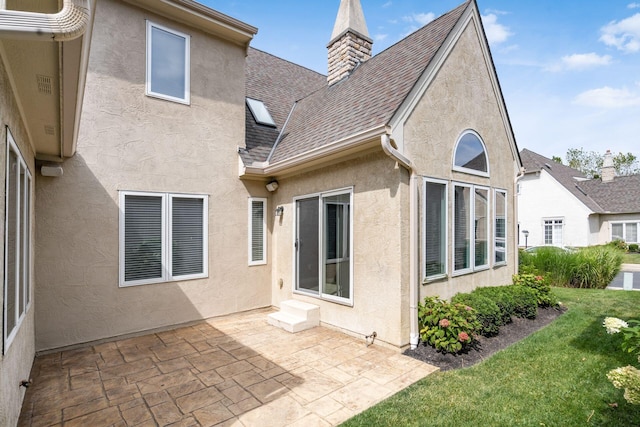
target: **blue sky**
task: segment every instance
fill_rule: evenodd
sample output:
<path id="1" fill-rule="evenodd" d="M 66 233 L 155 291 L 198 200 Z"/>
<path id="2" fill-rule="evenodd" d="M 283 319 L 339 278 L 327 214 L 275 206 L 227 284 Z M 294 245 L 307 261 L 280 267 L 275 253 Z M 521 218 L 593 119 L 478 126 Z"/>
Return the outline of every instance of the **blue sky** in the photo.
<path id="1" fill-rule="evenodd" d="M 526 148 L 548 157 L 557 156 L 564 158 L 569 147 L 604 153 L 608 149 L 615 153 L 631 152 L 640 158 L 640 1 L 600 0 L 477 0 L 519 148 Z M 325 74 L 328 43 L 339 6 L 339 0 L 302 1 L 298 0 L 198 0 L 203 4 L 254 26 L 260 29 L 251 46 Z M 435 18 L 459 5 L 463 0 L 361 0 L 370 36 L 374 41 L 374 55 Z"/>

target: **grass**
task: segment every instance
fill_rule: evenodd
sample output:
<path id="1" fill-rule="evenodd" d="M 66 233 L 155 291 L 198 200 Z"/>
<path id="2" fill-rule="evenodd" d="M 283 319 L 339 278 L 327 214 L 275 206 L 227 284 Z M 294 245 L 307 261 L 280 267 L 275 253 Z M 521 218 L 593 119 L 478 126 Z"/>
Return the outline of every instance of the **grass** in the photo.
<path id="1" fill-rule="evenodd" d="M 625 253 L 623 256 L 623 263 L 628 264 L 640 264 L 640 253 Z"/>
<path id="2" fill-rule="evenodd" d="M 631 364 L 638 366 L 637 357 L 620 351 L 621 334 L 608 335 L 602 325 L 603 317 L 612 316 L 624 319 L 639 318 L 640 292 L 559 288 L 553 290 L 569 310 L 553 323 L 477 365 L 464 369 L 433 374 L 364 412 L 345 422 L 344 426 L 576 426 L 623 426 L 640 425 L 640 406 L 628 404 L 624 399 L 622 390 L 615 389 L 605 376 L 609 370 Z"/>

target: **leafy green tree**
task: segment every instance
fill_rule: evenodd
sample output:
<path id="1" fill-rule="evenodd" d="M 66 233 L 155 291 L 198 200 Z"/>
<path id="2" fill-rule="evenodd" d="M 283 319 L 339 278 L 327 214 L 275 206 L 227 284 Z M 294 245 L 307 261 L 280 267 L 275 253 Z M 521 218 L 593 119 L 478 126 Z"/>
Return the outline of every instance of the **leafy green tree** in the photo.
<path id="1" fill-rule="evenodd" d="M 604 160 L 604 155 L 594 151 L 586 151 L 582 148 L 578 149 L 573 148 L 567 150 L 566 157 L 567 165 L 580 171 L 590 178 L 599 178 Z M 624 176 L 640 174 L 640 165 L 636 156 L 630 152 L 626 153 L 620 152 L 612 158 L 615 170 L 618 176 Z M 559 157 L 554 156 L 552 160 L 562 162 Z"/>

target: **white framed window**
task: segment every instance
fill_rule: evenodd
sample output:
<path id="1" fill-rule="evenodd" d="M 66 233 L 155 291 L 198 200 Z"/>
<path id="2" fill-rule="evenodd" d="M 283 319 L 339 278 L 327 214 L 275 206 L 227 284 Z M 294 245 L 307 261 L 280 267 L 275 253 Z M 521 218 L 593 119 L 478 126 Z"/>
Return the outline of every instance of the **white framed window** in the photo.
<path id="1" fill-rule="evenodd" d="M 488 211 L 489 207 L 489 189 L 469 184 L 455 183 L 453 188 L 454 196 L 453 228 L 454 232 L 453 251 L 454 275 L 464 274 L 483 269 L 489 268 L 489 234 L 490 227 Z"/>
<path id="2" fill-rule="evenodd" d="M 5 237 L 4 241 L 5 257 L 4 297 L 3 304 L 3 349 L 5 354 L 16 335 L 30 307 L 31 297 L 31 241 L 32 177 L 11 133 L 7 127 L 7 146 L 5 214 Z"/>
<path id="3" fill-rule="evenodd" d="M 147 21 L 146 62 L 146 95 L 186 104 L 190 104 L 190 35 Z"/>
<path id="4" fill-rule="evenodd" d="M 486 150 L 485 145 L 478 133 L 472 130 L 466 130 L 459 138 L 454 151 L 453 170 L 485 177 L 489 177 L 489 162 Z"/>
<path id="5" fill-rule="evenodd" d="M 148 192 L 120 191 L 120 287 L 208 277 L 208 197 L 204 195 L 177 194 Z"/>
<path id="6" fill-rule="evenodd" d="M 638 236 L 638 231 L 640 224 L 639 222 L 634 221 L 632 222 L 617 222 L 611 224 L 611 240 L 621 240 L 627 243 L 640 243 Z"/>
<path id="7" fill-rule="evenodd" d="M 563 219 L 557 218 L 550 219 L 545 219 L 543 224 L 544 230 L 544 244 L 547 245 L 561 246 L 563 243 Z"/>
<path id="8" fill-rule="evenodd" d="M 295 278 L 294 291 L 348 305 L 353 305 L 353 251 L 351 242 L 353 238 L 352 188 L 294 198 L 295 207 Z"/>
<path id="9" fill-rule="evenodd" d="M 267 232 L 266 216 L 267 198 L 249 198 L 248 227 L 249 232 L 248 253 L 249 265 L 261 265 L 266 264 L 267 260 L 266 250 Z"/>
<path id="10" fill-rule="evenodd" d="M 440 279 L 447 276 L 447 243 L 448 235 L 447 231 L 448 227 L 447 221 L 448 203 L 448 182 L 441 180 L 428 178 L 424 178 L 424 216 L 423 251 L 424 255 L 423 268 L 423 276 L 425 281 Z"/>
<path id="11" fill-rule="evenodd" d="M 506 208 L 507 204 L 507 192 L 503 190 L 494 190 L 494 265 L 502 265 L 507 263 L 507 247 L 506 243 L 507 239 L 507 212 Z"/>

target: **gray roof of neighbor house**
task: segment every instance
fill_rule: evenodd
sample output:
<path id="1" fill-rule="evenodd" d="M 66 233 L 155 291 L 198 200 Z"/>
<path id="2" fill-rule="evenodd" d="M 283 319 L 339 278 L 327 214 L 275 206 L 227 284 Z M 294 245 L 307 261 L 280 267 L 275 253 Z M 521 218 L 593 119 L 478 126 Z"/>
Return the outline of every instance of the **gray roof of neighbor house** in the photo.
<path id="1" fill-rule="evenodd" d="M 247 117 L 247 131 L 246 152 L 239 153 L 247 166 L 253 162 L 264 162 L 277 163 L 368 130 L 387 125 L 415 85 L 472 0 L 469 0 L 360 65 L 345 79 L 331 86 L 327 86 L 326 77 L 254 49 L 250 49 L 247 61 L 247 96 L 262 100 L 272 115 L 278 127 L 257 129 L 250 113 Z"/>
<path id="2" fill-rule="evenodd" d="M 533 173 L 544 170 L 569 191 L 573 195 L 595 213 L 640 213 L 640 175 L 636 175 L 615 177 L 613 181 L 603 182 L 600 178 L 594 179 L 587 179 L 583 173 L 570 167 L 563 165 L 524 148 L 520 154 L 526 173 Z"/>

